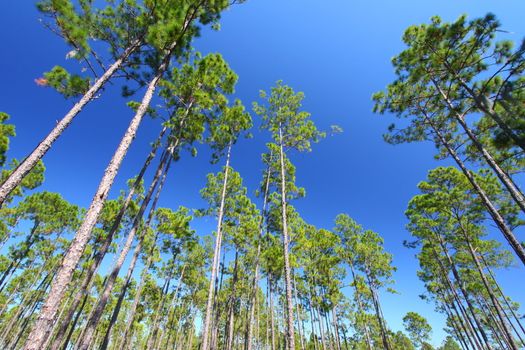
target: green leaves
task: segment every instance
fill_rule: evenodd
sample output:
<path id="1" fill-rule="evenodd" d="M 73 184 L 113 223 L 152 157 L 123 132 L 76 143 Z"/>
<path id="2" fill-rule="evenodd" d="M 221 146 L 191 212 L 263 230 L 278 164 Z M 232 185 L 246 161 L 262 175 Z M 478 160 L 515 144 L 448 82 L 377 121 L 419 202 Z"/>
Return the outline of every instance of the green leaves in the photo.
<path id="1" fill-rule="evenodd" d="M 403 323 L 405 329 L 416 346 L 419 347 L 426 341 L 429 341 L 432 329 L 427 320 L 422 316 L 417 313 L 413 312 L 408 312 L 403 318 Z"/>
<path id="2" fill-rule="evenodd" d="M 11 118 L 8 114 L 0 111 L 0 167 L 4 166 L 6 159 L 6 154 L 9 149 L 10 137 L 15 137 L 15 127 L 13 124 L 9 124 L 5 123 Z"/>
<path id="3" fill-rule="evenodd" d="M 84 95 L 90 87 L 90 79 L 68 73 L 65 68 L 59 66 L 55 66 L 51 71 L 44 73 L 44 77 L 45 81 L 41 84 L 47 86 L 54 88 L 56 90 L 66 98 L 74 97 L 78 97 Z"/>
<path id="4" fill-rule="evenodd" d="M 301 110 L 304 97 L 303 92 L 295 93 L 291 87 L 283 85 L 282 81 L 278 81 L 275 87 L 272 87 L 269 95 L 265 92 L 261 90 L 260 97 L 265 100 L 265 104 L 259 104 L 254 101 L 253 108 L 255 113 L 261 117 L 263 121 L 261 128 L 265 129 L 271 132 L 274 142 L 288 149 L 294 149 L 300 151 L 311 151 L 311 143 L 315 143 L 325 136 L 325 133 L 318 131 L 314 123 L 310 119 L 310 113 Z"/>

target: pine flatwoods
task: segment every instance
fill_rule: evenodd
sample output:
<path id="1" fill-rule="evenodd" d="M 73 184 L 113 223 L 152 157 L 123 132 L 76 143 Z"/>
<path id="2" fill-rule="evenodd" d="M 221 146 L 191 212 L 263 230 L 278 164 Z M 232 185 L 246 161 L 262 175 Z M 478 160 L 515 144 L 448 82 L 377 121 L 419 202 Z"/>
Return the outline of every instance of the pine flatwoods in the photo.
<path id="1" fill-rule="evenodd" d="M 23 161 L 9 158 L 10 140 L 16 135 L 8 113 L 0 113 L 0 330 L 0 349 L 186 349 L 389 350 L 432 349 L 432 321 L 409 309 L 399 322 L 405 331 L 393 331 L 383 310 L 385 293 L 394 293 L 396 268 L 393 255 L 386 251 L 382 235 L 365 227 L 345 213 L 337 215 L 330 230 L 307 223 L 293 203 L 305 197 L 305 189 L 299 186 L 294 161 L 299 153 L 307 153 L 326 136 L 303 106 L 304 94 L 279 81 L 254 102 L 251 110 L 233 96 L 238 76 L 219 53 L 204 55 L 192 50 L 192 42 L 205 27 L 217 28 L 223 11 L 243 1 L 207 0 L 111 0 L 96 5 L 91 0 L 43 0 L 36 3 L 46 28 L 59 35 L 80 67 L 72 73 L 57 65 L 35 82 L 77 102 Z M 519 304 L 511 300 L 498 281 L 498 270 L 525 262 L 525 249 L 514 231 L 524 224 L 525 200 L 517 176 L 522 171 L 525 147 L 524 44 L 497 40 L 500 23 L 490 14 L 473 20 L 463 16 L 449 24 L 434 16 L 429 23 L 409 27 L 403 36 L 406 48 L 392 59 L 396 80 L 373 96 L 376 112 L 403 119 L 401 129 L 392 124 L 384 138 L 391 144 L 429 140 L 435 144 L 438 158 L 450 158 L 457 166 L 439 166 L 417 185 L 418 192 L 406 206 L 407 229 L 413 240 L 404 242 L 407 249 L 415 249 L 419 267 L 417 274 L 424 288 L 420 298 L 432 303 L 446 321 L 446 338 L 441 340 L 441 350 L 524 349 L 525 330 Z M 69 202 L 60 194 L 44 190 L 45 153 L 62 151 L 51 146 L 89 103 L 110 83 L 121 86 L 124 98 L 139 96 L 140 101 L 128 101 L 131 120 L 102 176 L 90 205 L 85 209 Z M 210 147 L 211 159 L 201 161 L 221 164 L 219 172 L 209 174 L 200 192 L 205 208 L 162 207 L 159 201 L 180 158 L 197 155 L 197 147 Z M 109 195 L 116 177 L 142 123 L 150 115 L 159 131 L 142 163 L 134 164 L 136 174 L 115 198 Z M 238 139 L 251 136 L 253 124 L 259 125 L 268 143 L 261 157 L 259 189 L 249 189 L 235 165 L 243 163 L 237 148 Z M 196 232 L 192 220 L 205 216 L 217 223 L 213 232 Z M 492 226 L 501 236 L 499 240 L 489 234 Z"/>

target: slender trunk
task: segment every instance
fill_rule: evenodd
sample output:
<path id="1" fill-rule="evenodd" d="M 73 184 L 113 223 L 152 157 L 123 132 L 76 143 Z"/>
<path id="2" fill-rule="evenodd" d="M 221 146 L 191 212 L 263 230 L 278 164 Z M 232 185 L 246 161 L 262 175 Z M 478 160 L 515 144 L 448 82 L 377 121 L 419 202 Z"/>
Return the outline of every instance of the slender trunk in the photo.
<path id="1" fill-rule="evenodd" d="M 515 133 L 507 124 L 499 114 L 494 109 L 494 104 L 484 95 L 480 95 L 475 92 L 473 88 L 466 83 L 457 73 L 455 70 L 451 69 L 450 65 L 446 62 L 445 66 L 456 78 L 461 86 L 466 90 L 473 100 L 477 108 L 486 114 L 491 117 L 505 135 L 514 141 L 514 143 L 524 151 L 525 151 L 525 144 L 524 140 L 519 138 Z"/>
<path id="2" fill-rule="evenodd" d="M 318 350 L 318 346 L 317 341 L 318 341 L 317 336 L 315 330 L 315 320 L 313 312 L 313 307 L 310 302 L 309 299 L 307 299 L 309 312 L 310 314 L 311 338 L 313 338 L 314 348 L 314 350 Z"/>
<path id="3" fill-rule="evenodd" d="M 447 259 L 455 279 L 456 279 L 457 283 L 466 303 L 474 321 L 482 337 L 484 342 L 488 349 L 492 349 L 488 338 L 485 332 L 479 319 L 476 314 L 468 293 L 465 289 L 463 282 L 452 259 L 449 254 L 441 235 L 437 234 L 436 235 L 443 250 Z"/>
<path id="4" fill-rule="evenodd" d="M 447 298 L 446 300 L 442 294 L 441 297 L 443 300 L 442 306 L 446 313 L 448 318 L 452 324 L 452 328 L 457 338 L 460 342 L 462 349 L 468 349 L 468 347 L 467 343 L 464 338 L 462 332 L 465 332 L 467 335 L 466 329 L 465 329 L 460 325 L 452 312 L 449 304 L 448 303 Z"/>
<path id="5" fill-rule="evenodd" d="M 51 348 L 53 350 L 58 349 L 69 326 L 77 308 L 83 298 L 89 291 L 93 282 L 93 277 L 98 269 L 110 246 L 114 236 L 120 227 L 123 218 L 136 191 L 144 176 L 146 171 L 155 157 L 164 135 L 167 128 L 163 127 L 151 151 L 148 155 L 120 209 L 102 245 L 95 254 L 94 261 L 89 267 L 81 286 L 74 299 L 65 318 L 57 324 L 58 330 Z M 44 345 L 44 349 L 48 346 Z"/>
<path id="6" fill-rule="evenodd" d="M 476 345 L 476 348 L 483 349 L 483 340 L 476 330 L 475 326 L 469 316 L 467 311 L 464 306 L 453 282 L 449 277 L 448 274 L 449 269 L 444 266 L 435 249 L 433 249 L 435 257 L 439 265 L 446 283 L 453 296 L 453 298 L 456 302 L 461 313 L 461 316 L 457 309 L 452 302 L 452 306 L 458 316 L 458 318 L 463 325 L 463 320 L 465 320 L 466 324 L 465 328 L 469 330 Z M 452 260 L 448 259 L 449 266 Z M 445 248 L 444 251 L 447 255 Z M 441 243 L 439 244 L 443 247 Z"/>
<path id="7" fill-rule="evenodd" d="M 467 314 L 461 306 L 461 303 L 454 286 L 448 277 L 448 270 L 444 268 L 443 264 L 436 251 L 433 248 L 434 255 L 440 267 L 442 273 L 442 277 L 445 281 L 445 287 L 441 290 L 444 307 L 449 307 L 453 310 L 461 327 L 468 339 L 473 349 L 484 349 L 481 345 L 481 340 L 471 325 Z M 456 307 L 456 303 L 458 303 L 458 307 Z M 467 324 L 465 326 L 465 320 Z"/>
<path id="8" fill-rule="evenodd" d="M 276 350 L 275 328 L 274 316 L 274 312 L 273 291 L 273 287 L 272 280 L 271 276 L 268 276 L 269 289 L 270 305 L 270 320 L 271 326 L 270 324 L 271 342 L 271 350 Z"/>
<path id="9" fill-rule="evenodd" d="M 507 308 L 511 313 L 514 320 L 517 324 L 523 334 L 525 334 L 525 330 L 518 316 L 515 312 L 512 306 L 503 292 L 492 271 L 489 265 L 486 260 L 482 254 L 480 254 L 481 259 L 489 274 L 501 297 L 504 301 Z M 525 341 L 521 335 L 519 330 L 515 326 L 514 324 L 504 310 L 506 316 L 514 330 L 514 331 L 520 340 L 525 347 Z"/>
<path id="10" fill-rule="evenodd" d="M 39 220 L 35 220 L 32 228 L 29 234 L 24 242 L 24 246 L 22 251 L 16 252 L 14 258 L 10 262 L 7 269 L 3 273 L 0 279 L 0 293 L 4 289 L 7 284 L 7 281 L 4 285 L 4 281 L 17 270 L 22 260 L 26 258 L 33 245 L 37 239 L 36 231 L 40 224 Z"/>
<path id="11" fill-rule="evenodd" d="M 224 177 L 221 197 L 221 201 L 218 215 L 217 234 L 215 243 L 214 254 L 210 279 L 204 325 L 202 333 L 202 345 L 201 350 L 209 350 L 209 335 L 211 323 L 214 294 L 214 287 L 217 274 L 217 266 L 220 260 L 220 256 L 222 236 L 222 225 L 228 177 L 232 143 L 228 147 L 226 159 L 226 164 L 224 172 Z"/>
<path id="12" fill-rule="evenodd" d="M 134 41 L 121 55 L 89 89 L 83 96 L 71 109 L 56 125 L 53 129 L 36 147 L 16 168 L 5 180 L 0 187 L 0 207 L 4 204 L 9 195 L 21 182 L 24 178 L 35 166 L 41 158 L 42 158 L 71 123 L 77 114 L 94 98 L 96 94 L 121 66 L 134 51 L 140 47 L 141 41 Z"/>
<path id="13" fill-rule="evenodd" d="M 324 319 L 326 327 L 327 332 L 327 336 L 329 347 L 330 350 L 333 350 L 334 339 L 333 337 L 332 330 L 330 326 L 329 320 L 329 311 L 327 310 L 324 314 Z"/>
<path id="14" fill-rule="evenodd" d="M 219 266 L 220 270 L 220 277 L 216 278 L 215 285 L 215 290 L 216 290 L 213 301 L 213 306 L 212 310 L 213 314 L 211 324 L 211 339 L 210 348 L 213 350 L 217 349 L 218 339 L 218 326 L 221 314 L 222 308 L 219 308 L 219 301 L 218 296 L 222 290 L 224 274 L 225 267 L 225 263 L 226 253 L 222 257 L 222 262 Z M 222 236 L 221 238 L 221 244 L 222 242 Z"/>
<path id="15" fill-rule="evenodd" d="M 227 327 L 227 337 L 226 350 L 232 350 L 233 343 L 234 329 L 234 313 L 236 301 L 236 287 L 238 276 L 238 249 L 236 248 L 235 252 L 234 267 L 233 278 L 231 286 L 231 292 L 228 304 L 229 304 L 229 311 L 226 323 Z"/>
<path id="16" fill-rule="evenodd" d="M 29 289 L 24 295 L 18 305 L 16 310 L 5 327 L 2 329 L 2 333 L 0 338 L 5 345 L 13 328 L 20 319 L 21 316 L 25 311 L 28 306 L 32 304 L 33 300 L 33 296 L 34 296 L 36 292 Z M 48 273 L 41 281 L 39 285 L 37 286 L 36 291 L 38 291 L 43 288 L 47 288 L 50 276 Z"/>
<path id="17" fill-rule="evenodd" d="M 296 308 L 298 324 L 299 337 L 300 341 L 300 346 L 301 350 L 305 349 L 302 330 L 301 329 L 301 323 L 302 319 L 301 314 L 301 305 L 299 302 L 296 283 L 295 280 L 295 275 L 292 270 L 293 281 L 293 285 L 294 293 Z"/>
<path id="18" fill-rule="evenodd" d="M 338 320 L 337 313 L 337 309 L 335 305 L 332 310 L 333 325 L 335 340 L 336 340 L 337 350 L 341 350 L 341 342 L 339 334 Z"/>
<path id="19" fill-rule="evenodd" d="M 326 338 L 324 330 L 324 327 L 321 320 L 321 314 L 319 309 L 316 305 L 314 308 L 316 315 L 317 320 L 320 333 L 322 348 L 324 350 L 326 350 L 327 349 Z"/>
<path id="20" fill-rule="evenodd" d="M 355 293 L 358 307 L 358 310 L 361 315 L 364 315 L 364 309 L 362 303 L 361 297 L 362 297 L 360 292 L 358 288 L 355 270 L 354 269 L 354 265 L 352 261 L 350 261 L 349 264 L 354 284 Z M 364 330 L 365 336 L 366 341 L 368 350 L 372 350 L 372 344 L 371 337 L 369 331 L 368 326 L 364 321 L 362 325 L 362 326 Z"/>
<path id="21" fill-rule="evenodd" d="M 262 213 L 261 218 L 259 224 L 259 239 L 257 245 L 257 251 L 255 261 L 255 272 L 254 277 L 252 283 L 252 290 L 250 302 L 250 310 L 249 311 L 250 317 L 247 324 L 247 328 L 245 340 L 245 350 L 251 350 L 252 346 L 252 340 L 251 342 L 253 332 L 252 327 L 254 319 L 255 305 L 256 302 L 257 288 L 259 280 L 259 268 L 261 248 L 264 232 L 264 226 L 267 204 L 270 179 L 270 167 L 268 167 L 267 172 L 264 191 Z M 270 158 L 273 156 L 270 154 Z"/>
<path id="22" fill-rule="evenodd" d="M 460 228 L 466 241 L 470 254 L 475 263 L 477 269 L 481 278 L 481 279 L 496 312 L 497 318 L 499 319 L 500 323 L 504 336 L 508 339 L 509 345 L 513 350 L 518 350 L 518 346 L 514 341 L 513 337 L 505 321 L 499 302 L 496 297 L 486 277 L 480 262 L 478 256 L 473 247 L 467 233 L 460 220 Z"/>
<path id="23" fill-rule="evenodd" d="M 386 350 L 390 350 L 391 349 L 390 344 L 388 340 L 387 332 L 383 317 L 380 309 L 379 302 L 375 289 L 372 286 L 369 275 L 367 276 L 369 280 L 369 287 L 372 295 L 372 299 L 378 321 L 380 328 L 382 341 L 384 346 Z"/>
<path id="24" fill-rule="evenodd" d="M 159 320 L 162 314 L 163 314 L 163 310 L 165 305 L 166 296 L 167 296 L 172 276 L 171 271 L 166 277 L 162 291 L 161 298 L 158 305 L 155 313 L 154 314 L 154 318 L 149 336 L 148 336 L 146 348 L 151 350 L 155 349 L 156 338 L 158 333 Z"/>
<path id="25" fill-rule="evenodd" d="M 182 281 L 186 267 L 186 263 L 184 266 L 183 264 L 182 270 L 178 279 L 177 286 L 175 289 L 173 293 L 173 297 L 169 305 L 175 307 L 177 302 L 178 302 L 178 294 Z M 169 309 L 168 316 L 166 322 L 166 329 L 168 329 L 170 325 L 170 317 L 174 312 L 172 314 L 171 309 Z M 163 338 L 166 332 L 164 332 L 160 334 L 159 344 L 161 344 Z M 169 343 L 170 339 L 168 337 L 167 343 Z M 171 335 L 171 332 L 168 334 Z"/>
<path id="26" fill-rule="evenodd" d="M 487 163 L 496 174 L 502 183 L 507 189 L 509 193 L 521 210 L 525 213 L 525 199 L 522 192 L 518 189 L 510 178 L 501 168 L 479 140 L 472 130 L 469 127 L 465 121 L 464 114 L 455 111 L 455 109 L 449 98 L 437 83 L 433 79 L 433 82 L 458 123 L 459 123 L 473 144 L 480 153 Z"/>
<path id="27" fill-rule="evenodd" d="M 176 45 L 176 41 L 171 46 L 163 61 L 159 67 L 155 76 L 150 82 L 140 105 L 102 177 L 101 181 L 85 217 L 64 258 L 62 265 L 55 278 L 50 292 L 39 316 L 24 346 L 24 350 L 39 350 L 46 341 L 50 334 L 63 296 L 70 282 L 74 271 L 83 253 L 109 192 L 122 162 L 134 138 L 153 97 L 156 86 L 169 65 L 171 54 Z"/>
<path id="28" fill-rule="evenodd" d="M 100 348 L 105 349 L 108 347 L 113 326 L 116 322 L 118 318 L 122 304 L 128 288 L 130 284 L 132 275 L 134 270 L 139 256 L 142 249 L 143 240 L 141 238 L 135 248 L 124 282 L 123 286 L 118 298 L 116 305 L 114 309 L 108 326 Z"/>
<path id="29" fill-rule="evenodd" d="M 425 114 L 425 118 L 432 128 L 443 146 L 447 149 L 448 152 L 458 165 L 473 187 L 480 197 L 480 198 L 487 209 L 493 220 L 515 252 L 523 264 L 525 265 L 525 249 L 510 229 L 501 215 L 489 198 L 485 192 L 477 182 L 473 174 L 469 171 L 456 152 L 442 134 L 440 130 L 435 126 L 429 117 Z"/>
<path id="30" fill-rule="evenodd" d="M 105 283 L 104 289 L 99 299 L 78 343 L 77 350 L 87 350 L 93 340 L 93 336 L 97 325 L 102 315 L 121 268 L 130 249 L 141 222 L 144 213 L 158 184 L 159 185 L 155 199 L 157 199 L 160 194 L 169 166 L 171 160 L 169 151 L 165 151 L 160 162 L 153 180 L 134 220 L 132 229 L 129 233 L 123 248 Z M 153 216 L 155 208 L 152 204 L 150 209 L 147 221 L 144 227 L 148 227 Z M 164 170 L 164 174 L 159 184 L 158 183 Z M 143 235 L 146 234 L 146 230 L 144 230 Z M 140 236 L 140 241 L 144 238 Z"/>
<path id="31" fill-rule="evenodd" d="M 285 278 L 286 302 L 286 320 L 287 340 L 288 350 L 295 350 L 294 320 L 293 313 L 293 304 L 291 274 L 291 268 L 289 256 L 289 237 L 287 221 L 286 177 L 285 179 L 286 172 L 285 169 L 284 159 L 283 138 L 281 125 L 279 125 L 279 144 L 280 148 L 281 182 L 281 190 L 282 222 L 283 230 L 282 234 L 283 244 Z"/>

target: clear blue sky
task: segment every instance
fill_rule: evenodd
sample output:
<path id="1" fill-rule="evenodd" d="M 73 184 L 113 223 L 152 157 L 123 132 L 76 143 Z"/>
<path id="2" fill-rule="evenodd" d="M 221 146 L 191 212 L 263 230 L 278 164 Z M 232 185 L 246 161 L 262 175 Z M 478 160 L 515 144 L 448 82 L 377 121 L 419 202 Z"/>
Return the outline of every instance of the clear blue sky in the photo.
<path id="1" fill-rule="evenodd" d="M 402 49 L 401 36 L 407 26 L 424 22 L 436 14 L 450 21 L 465 13 L 478 17 L 490 11 L 496 14 L 510 34 L 505 37 L 518 41 L 524 36 L 523 18 L 525 3 L 519 0 L 505 1 L 370 0 L 366 1 L 330 0 L 251 0 L 241 6 L 236 6 L 223 15 L 221 32 L 204 31 L 203 36 L 195 42 L 196 48 L 204 52 L 220 52 L 240 76 L 236 95 L 248 106 L 258 98 L 259 89 L 267 89 L 280 79 L 306 95 L 305 106 L 319 127 L 325 129 L 335 123 L 344 129 L 344 134 L 328 138 L 315 146 L 311 154 L 291 156 L 297 167 L 297 182 L 306 188 L 307 197 L 294 203 L 307 222 L 332 229 L 334 216 L 345 211 L 366 227 L 381 233 L 398 269 L 395 276 L 398 295 L 380 295 L 389 326 L 396 330 L 402 329 L 401 318 L 408 311 L 417 311 L 429 319 L 434 327 L 434 342 L 437 346 L 443 338 L 443 318 L 433 311 L 433 306 L 418 299 L 424 288 L 416 277 L 417 263 L 413 252 L 402 247 L 402 240 L 410 238 L 404 227 L 406 220 L 403 213 L 409 200 L 416 192 L 416 184 L 424 179 L 428 170 L 441 164 L 433 160 L 433 147 L 428 144 L 413 144 L 394 147 L 384 143 L 381 136 L 392 119 L 371 114 L 371 94 L 385 87 L 394 77 L 389 59 Z M 0 86 L 0 110 L 10 113 L 17 128 L 17 136 L 12 142 L 10 156 L 20 158 L 30 151 L 72 104 L 50 90 L 37 87 L 33 80 L 56 64 L 64 65 L 67 49 L 58 38 L 41 26 L 33 1 L 4 1 L 0 15 L 2 26 L 0 64 L 3 80 Z M 132 115 L 121 98 L 116 84 L 82 113 L 45 158 L 47 168 L 45 185 L 41 189 L 60 192 L 71 202 L 84 206 L 88 205 L 104 169 Z M 205 184 L 205 175 L 219 168 L 208 163 L 209 153 L 203 148 L 196 159 L 186 157 L 174 167 L 161 200 L 161 206 L 176 207 L 180 204 L 193 208 L 203 206 L 198 191 Z M 262 169 L 260 156 L 267 136 L 254 129 L 255 139 L 241 141 L 234 149 L 232 164 L 243 176 L 250 192 L 256 188 Z M 146 120 L 124 163 L 113 193 L 123 187 L 124 181 L 137 171 L 158 128 L 157 122 Z M 523 268 L 516 268 L 499 274 L 504 288 L 515 301 L 525 302 L 521 286 L 514 282 L 523 280 Z M 211 219 L 198 221 L 194 226 L 202 235 L 210 233 L 215 223 Z"/>

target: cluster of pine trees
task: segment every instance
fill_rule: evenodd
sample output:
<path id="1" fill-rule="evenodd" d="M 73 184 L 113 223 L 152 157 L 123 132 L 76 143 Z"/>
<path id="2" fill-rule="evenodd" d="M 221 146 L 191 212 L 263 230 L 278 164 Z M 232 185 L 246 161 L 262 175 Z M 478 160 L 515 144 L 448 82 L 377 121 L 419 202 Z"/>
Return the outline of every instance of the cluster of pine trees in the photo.
<path id="1" fill-rule="evenodd" d="M 0 348 L 5 349 L 192 349 L 385 350 L 430 349 L 431 327 L 423 316 L 409 311 L 403 319 L 406 332 L 393 332 L 384 317 L 380 295 L 393 290 L 393 256 L 384 249 L 381 235 L 362 226 L 346 214 L 338 214 L 331 229 L 318 228 L 306 222 L 292 204 L 306 193 L 297 183 L 293 155 L 308 151 L 325 136 L 302 107 L 303 95 L 280 81 L 268 91 L 263 91 L 252 109 L 271 141 L 261 159 L 260 185 L 253 197 L 233 165 L 238 138 L 250 136 L 252 117 L 241 101 L 232 98 L 238 77 L 219 54 L 202 55 L 192 50 L 192 41 L 207 26 L 218 29 L 221 12 L 243 1 L 211 0 L 107 0 L 102 6 L 90 0 L 44 0 L 37 2 L 46 28 L 63 38 L 80 67 L 75 74 L 58 65 L 35 81 L 77 102 L 24 160 L 8 159 L 9 142 L 16 132 L 6 113 L 0 113 L 0 247 Z M 439 349 L 518 349 L 525 346 L 525 331 L 519 305 L 506 296 L 498 283 L 495 270 L 513 265 L 513 252 L 525 264 L 525 250 L 512 231 L 521 226 L 525 201 L 516 179 L 521 170 L 525 139 L 523 79 L 525 44 L 515 49 L 511 42 L 494 42 L 499 25 L 493 15 L 471 21 L 463 17 L 450 25 L 435 17 L 430 24 L 408 28 L 403 38 L 408 48 L 392 60 L 398 77 L 385 91 L 374 96 L 377 112 L 390 112 L 404 119 L 401 130 L 392 125 L 385 140 L 392 143 L 432 140 L 436 145 L 438 158 L 451 157 L 459 167 L 441 167 L 430 171 L 427 179 L 419 184 L 420 193 L 407 204 L 408 229 L 414 238 L 404 245 L 418 250 L 419 275 L 427 291 L 422 297 L 435 302 L 436 310 L 446 316 L 448 335 Z M 79 208 L 58 194 L 39 190 L 46 170 L 41 159 L 87 104 L 93 102 L 109 82 L 123 86 L 123 96 L 141 99 L 129 102 L 131 121 L 104 172 L 89 208 Z M 195 156 L 198 142 L 212 149 L 211 162 L 223 164 L 220 172 L 208 175 L 201 193 L 206 208 L 163 208 L 158 205 L 166 179 L 181 157 Z M 144 117 L 157 117 L 159 134 L 133 176 L 115 199 L 107 196 Z M 193 217 L 207 217 L 217 220 L 216 232 L 195 232 L 192 228 Z M 510 248 L 487 236 L 491 225 L 500 231 Z"/>

